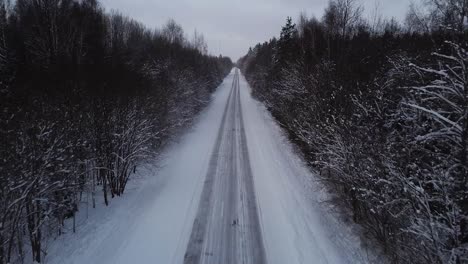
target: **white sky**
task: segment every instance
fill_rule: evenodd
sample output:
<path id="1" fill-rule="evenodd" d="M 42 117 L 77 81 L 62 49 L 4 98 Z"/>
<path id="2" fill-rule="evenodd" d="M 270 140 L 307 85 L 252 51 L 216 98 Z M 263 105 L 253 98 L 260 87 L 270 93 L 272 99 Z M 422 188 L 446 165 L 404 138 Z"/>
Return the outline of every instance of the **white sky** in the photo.
<path id="1" fill-rule="evenodd" d="M 101 0 L 102 5 L 109 11 L 114 9 L 139 21 L 150 27 L 160 27 L 171 17 L 184 27 L 185 33 L 191 37 L 195 29 L 204 34 L 211 54 L 216 55 L 222 54 L 230 57 L 235 61 L 246 53 L 249 47 L 268 40 L 274 36 L 278 36 L 287 16 L 297 18 L 301 11 L 306 12 L 308 16 L 314 15 L 320 19 L 329 0 L 202 0 Z M 411 0 L 360 0 L 365 9 L 365 17 L 369 15 L 374 9 L 376 1 L 380 1 L 380 12 L 386 17 L 395 17 L 401 20 L 405 15 Z"/>

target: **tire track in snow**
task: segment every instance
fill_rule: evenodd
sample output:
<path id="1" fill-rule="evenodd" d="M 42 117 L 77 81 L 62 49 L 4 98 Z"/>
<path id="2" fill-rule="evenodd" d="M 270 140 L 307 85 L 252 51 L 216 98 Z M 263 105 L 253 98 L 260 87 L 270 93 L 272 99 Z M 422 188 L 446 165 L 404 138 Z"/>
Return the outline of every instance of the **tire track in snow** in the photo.
<path id="1" fill-rule="evenodd" d="M 239 81 L 239 73 L 237 69 L 217 136 L 216 143 L 212 153 L 196 217 L 194 221 L 192 231 L 184 258 L 184 263 L 188 264 L 209 263 L 266 263 L 265 253 L 256 202 L 252 171 L 250 164 L 241 108 Z"/>
<path id="2" fill-rule="evenodd" d="M 240 97 L 239 74 L 237 76 L 237 102 L 238 106 L 237 108 L 239 120 L 240 140 L 240 144 L 239 148 L 241 152 L 239 156 L 240 163 L 242 164 L 243 173 L 241 173 L 244 191 L 241 194 L 241 210 L 245 212 L 243 214 L 244 218 L 244 222 L 248 224 L 250 230 L 246 230 L 245 236 L 249 236 L 244 245 L 243 251 L 248 253 L 247 258 L 249 255 L 252 259 L 252 263 L 267 263 L 266 259 L 265 249 L 263 243 L 262 232 L 261 228 L 254 183 L 249 154 L 243 117 Z M 248 263 L 243 259 L 242 263 Z"/>
<path id="3" fill-rule="evenodd" d="M 231 100 L 234 88 L 234 82 L 227 100 L 220 126 L 217 136 L 215 145 L 211 155 L 208 171 L 204 184 L 198 209 L 193 225 L 191 234 L 184 258 L 184 263 L 199 263 L 200 261 L 204 238 L 206 232 L 208 215 L 211 212 L 210 207 L 213 189 L 215 172 L 217 168 L 217 162 L 225 125 L 228 111 L 231 104 Z"/>

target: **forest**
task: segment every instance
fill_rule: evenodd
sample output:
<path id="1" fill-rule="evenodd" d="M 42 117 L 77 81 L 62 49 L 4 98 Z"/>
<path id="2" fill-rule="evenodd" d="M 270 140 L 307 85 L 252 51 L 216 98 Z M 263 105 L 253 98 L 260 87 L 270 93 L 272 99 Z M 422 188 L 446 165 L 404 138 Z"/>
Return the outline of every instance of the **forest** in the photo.
<path id="1" fill-rule="evenodd" d="M 426 0 L 422 6 L 411 5 L 404 21 L 384 18 L 377 6 L 370 16 L 364 16 L 362 6 L 358 0 L 330 0 L 321 19 L 300 15 L 296 23 L 288 17 L 279 37 L 252 47 L 237 63 L 251 85 L 253 95 L 263 102 L 301 152 L 308 163 L 334 195 L 333 202 L 349 211 L 349 218 L 362 227 L 371 244 L 377 244 L 392 263 L 468 263 L 468 158 L 468 0 Z"/>
<path id="2" fill-rule="evenodd" d="M 105 204 L 111 203 L 113 197 L 122 195 L 131 176 L 145 160 L 156 156 L 179 129 L 190 124 L 192 120 L 210 101 L 212 93 L 232 68 L 232 61 L 227 57 L 209 55 L 203 35 L 195 32 L 191 40 L 178 23 L 171 19 L 160 28 L 150 29 L 132 19 L 115 12 L 106 12 L 96 0 L 0 0 L 0 210 L 0 263 L 19 263 L 24 261 L 26 254 L 31 254 L 34 261 L 40 263 L 46 254 L 45 240 L 73 230 L 64 230 L 64 220 L 73 219 L 85 196 L 89 194 L 94 208 L 97 195 L 103 195 Z"/>

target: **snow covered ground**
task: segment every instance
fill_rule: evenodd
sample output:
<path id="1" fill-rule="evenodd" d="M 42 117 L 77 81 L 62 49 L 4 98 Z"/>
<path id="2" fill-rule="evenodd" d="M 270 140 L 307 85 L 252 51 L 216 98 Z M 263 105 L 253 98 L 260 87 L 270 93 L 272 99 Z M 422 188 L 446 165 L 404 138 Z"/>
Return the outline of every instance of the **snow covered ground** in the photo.
<path id="1" fill-rule="evenodd" d="M 203 189 L 205 180 L 210 169 L 210 161 L 231 90 L 235 74 L 234 69 L 214 94 L 213 101 L 199 117 L 192 129 L 165 151 L 163 158 L 157 165 L 149 165 L 140 170 L 140 177 L 133 181 L 132 186 L 124 196 L 113 200 L 109 208 L 90 209 L 88 221 L 79 223 L 76 234 L 67 233 L 50 243 L 45 263 L 183 263 Z M 250 89 L 242 75 L 239 79 L 239 95 L 252 178 L 254 182 L 256 202 L 260 229 L 267 263 L 368 263 L 367 253 L 362 250 L 359 238 L 332 213 L 327 210 L 328 206 L 321 202 L 326 196 L 316 178 L 306 167 L 284 135 L 279 127 L 262 105 L 250 97 Z"/>

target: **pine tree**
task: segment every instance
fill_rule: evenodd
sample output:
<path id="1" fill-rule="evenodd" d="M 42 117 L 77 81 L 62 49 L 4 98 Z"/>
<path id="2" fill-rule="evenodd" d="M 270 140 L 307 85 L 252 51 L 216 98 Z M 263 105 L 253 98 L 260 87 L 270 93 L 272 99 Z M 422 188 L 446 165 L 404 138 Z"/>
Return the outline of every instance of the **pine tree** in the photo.
<path id="1" fill-rule="evenodd" d="M 286 25 L 282 29 L 277 45 L 274 59 L 274 63 L 279 67 L 283 66 L 289 62 L 295 61 L 299 56 L 299 47 L 297 39 L 298 33 L 296 28 L 296 24 L 292 22 L 292 18 L 287 16 Z"/>

